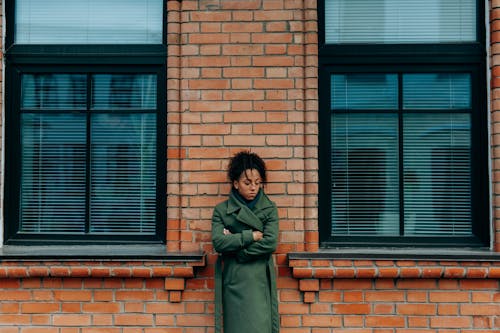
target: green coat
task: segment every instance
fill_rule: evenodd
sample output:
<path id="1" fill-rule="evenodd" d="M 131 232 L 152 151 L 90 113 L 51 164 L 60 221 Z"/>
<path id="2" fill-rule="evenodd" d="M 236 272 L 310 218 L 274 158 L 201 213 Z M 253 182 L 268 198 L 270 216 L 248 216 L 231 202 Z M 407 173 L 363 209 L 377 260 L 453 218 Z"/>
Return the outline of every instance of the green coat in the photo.
<path id="1" fill-rule="evenodd" d="M 215 279 L 216 299 L 215 310 L 216 314 L 215 323 L 215 333 L 221 332 L 220 318 L 222 306 L 224 333 L 279 333 L 279 322 L 275 272 L 273 260 L 271 254 L 275 251 L 277 244 L 279 225 L 277 206 L 262 192 L 253 209 L 249 208 L 231 193 L 228 200 L 217 205 L 214 210 L 212 221 L 212 241 L 214 248 L 219 254 L 216 266 Z M 254 242 L 252 233 L 255 229 L 263 232 L 263 239 Z M 228 229 L 232 234 L 227 236 L 222 233 L 224 228 Z"/>

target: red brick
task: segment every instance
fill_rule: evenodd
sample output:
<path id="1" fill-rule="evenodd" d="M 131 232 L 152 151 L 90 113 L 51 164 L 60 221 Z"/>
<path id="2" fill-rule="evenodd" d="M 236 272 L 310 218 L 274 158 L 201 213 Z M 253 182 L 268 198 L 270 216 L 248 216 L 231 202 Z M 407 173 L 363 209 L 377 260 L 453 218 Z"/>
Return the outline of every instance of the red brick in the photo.
<path id="1" fill-rule="evenodd" d="M 382 291 L 366 291 L 365 293 L 365 297 L 366 301 L 375 302 L 381 301 L 384 302 L 401 302 L 405 300 L 405 294 L 403 291 L 393 290 L 388 291 L 390 290 L 384 291 L 386 290 Z"/>
<path id="2" fill-rule="evenodd" d="M 356 303 L 358 304 L 333 304 L 333 313 L 336 314 L 352 315 L 353 314 L 369 314 L 371 310 L 370 305 L 371 304 L 362 304 Z"/>
<path id="3" fill-rule="evenodd" d="M 168 290 L 184 290 L 185 288 L 185 280 L 182 278 L 166 278 L 165 281 L 165 289 Z"/>
<path id="4" fill-rule="evenodd" d="M 52 324 L 56 326 L 89 326 L 91 322 L 91 317 L 90 315 L 82 314 L 55 314 L 53 317 L 53 322 Z"/>
<path id="5" fill-rule="evenodd" d="M 438 304 L 438 315 L 450 316 L 451 315 L 458 315 L 458 308 L 459 308 L 457 304 L 444 304 L 440 303 L 442 304 Z"/>
<path id="6" fill-rule="evenodd" d="M 291 327 L 299 327 L 300 325 L 300 316 L 293 316 L 287 315 L 285 316 L 281 316 L 281 326 L 282 328 Z"/>
<path id="7" fill-rule="evenodd" d="M 60 305 L 57 303 L 38 302 L 36 303 L 22 303 L 21 306 L 21 312 L 24 313 L 47 313 L 58 312 L 60 309 Z"/>
<path id="8" fill-rule="evenodd" d="M 445 267 L 445 269 L 443 275 L 446 278 L 460 278 L 465 276 L 465 268 L 459 267 Z"/>
<path id="9" fill-rule="evenodd" d="M 295 314 L 307 314 L 308 312 L 309 305 L 301 302 L 302 303 L 280 303 L 279 306 L 279 310 L 280 314 L 286 315 Z"/>
<path id="10" fill-rule="evenodd" d="M 177 290 L 172 290 L 174 291 L 169 291 L 169 301 L 173 303 L 177 303 L 181 302 L 182 298 L 182 292 Z"/>
<path id="11" fill-rule="evenodd" d="M 496 316 L 500 315 L 500 304 L 496 303 L 498 304 L 487 305 L 477 304 L 460 304 L 460 314 L 463 316 L 488 316 L 486 315 Z"/>
<path id="12" fill-rule="evenodd" d="M 214 320 L 214 316 L 212 315 L 202 315 L 196 314 L 198 315 L 178 315 L 177 318 L 177 324 L 180 326 L 192 326 L 205 327 L 208 325 L 213 326 Z"/>
<path id="13" fill-rule="evenodd" d="M 355 276 L 355 272 L 354 268 L 335 268 L 335 277 L 340 278 L 354 278 Z"/>
<path id="14" fill-rule="evenodd" d="M 85 313 L 87 312 L 92 313 L 118 313 L 122 310 L 119 303 L 105 302 L 98 302 L 96 303 L 83 303 L 81 306 L 81 311 Z"/>
<path id="15" fill-rule="evenodd" d="M 336 291 L 320 291 L 319 294 L 319 300 L 320 302 L 337 303 L 341 301 L 342 294 L 340 292 Z"/>
<path id="16" fill-rule="evenodd" d="M 153 322 L 153 315 L 151 314 L 118 314 L 114 315 L 115 325 L 122 326 L 151 326 Z"/>
<path id="17" fill-rule="evenodd" d="M 369 327 L 404 327 L 405 325 L 405 318 L 400 316 L 366 316 L 366 325 Z"/>
<path id="18" fill-rule="evenodd" d="M 454 291 L 437 291 L 435 292 L 430 292 L 429 295 L 429 300 L 434 303 L 435 302 L 469 302 L 470 300 L 470 294 L 466 292 Z"/>
<path id="19" fill-rule="evenodd" d="M 304 326 L 311 327 L 341 327 L 342 323 L 342 319 L 340 316 L 326 315 L 307 315 L 309 316 L 304 316 L 302 320 L 303 321 L 302 325 Z"/>
<path id="20" fill-rule="evenodd" d="M 316 292 L 310 291 L 306 291 L 305 293 L 304 291 L 304 295 L 303 299 L 304 303 L 311 303 L 315 302 L 316 298 Z"/>
<path id="21" fill-rule="evenodd" d="M 401 315 L 424 315 L 431 316 L 436 315 L 436 305 L 432 304 L 397 304 L 396 309 L 397 313 Z"/>
<path id="22" fill-rule="evenodd" d="M 296 267 L 294 267 L 293 270 L 293 276 L 296 278 L 312 278 L 313 276 L 313 272 L 312 268 Z"/>
<path id="23" fill-rule="evenodd" d="M 21 278 L 26 277 L 28 276 L 28 272 L 26 267 L 7 267 L 6 270 L 6 276 L 10 278 Z"/>
<path id="24" fill-rule="evenodd" d="M 445 328 L 449 329 L 456 328 L 467 328 L 471 327 L 471 318 L 467 317 L 445 316 L 440 316 L 438 317 L 434 317 L 430 318 L 430 326 L 433 328 Z"/>
<path id="25" fill-rule="evenodd" d="M 301 279 L 299 282 L 299 289 L 302 291 L 318 291 L 319 289 L 319 280 L 315 279 Z"/>

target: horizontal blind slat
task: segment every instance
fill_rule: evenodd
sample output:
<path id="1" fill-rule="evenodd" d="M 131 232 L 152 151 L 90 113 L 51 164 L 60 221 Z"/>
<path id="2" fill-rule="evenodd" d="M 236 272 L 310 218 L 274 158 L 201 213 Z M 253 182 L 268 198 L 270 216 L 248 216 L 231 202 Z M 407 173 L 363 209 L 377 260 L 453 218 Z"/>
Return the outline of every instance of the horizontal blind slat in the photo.
<path id="1" fill-rule="evenodd" d="M 117 114 L 111 115 L 95 114 L 91 120 L 92 141 L 91 152 L 91 190 L 90 197 L 91 219 L 91 231 L 97 233 L 120 232 L 154 234 L 156 226 L 156 166 L 155 162 L 156 150 L 156 116 L 152 114 Z"/>
<path id="2" fill-rule="evenodd" d="M 15 10 L 15 43 L 20 44 L 161 44 L 163 27 L 163 0 L 45 0 L 17 0 Z"/>
<path id="3" fill-rule="evenodd" d="M 476 0 L 470 0 L 364 0 L 357 1 L 349 0 L 325 0 L 325 34 L 326 42 L 331 44 L 354 43 L 394 43 L 398 44 L 407 43 L 438 43 L 461 42 L 476 42 Z"/>
<path id="4" fill-rule="evenodd" d="M 470 122 L 470 114 L 432 114 L 420 113 L 418 114 L 407 114 L 403 117 L 405 132 L 404 138 L 405 206 L 405 235 L 419 235 L 424 234 L 445 235 L 471 235 L 472 231 L 471 218 L 471 205 Z"/>
<path id="5" fill-rule="evenodd" d="M 398 168 L 397 147 L 398 143 L 396 114 L 375 114 L 369 113 L 357 114 L 333 113 L 331 122 L 332 130 L 332 235 L 396 235 L 399 231 L 399 197 L 397 185 L 398 177 Z"/>
<path id="6" fill-rule="evenodd" d="M 70 114 L 32 114 L 28 113 L 21 116 L 21 147 L 23 152 L 21 162 L 21 182 L 20 215 L 22 232 L 84 232 L 85 210 L 85 180 L 86 166 L 85 162 L 86 126 L 85 116 Z"/>

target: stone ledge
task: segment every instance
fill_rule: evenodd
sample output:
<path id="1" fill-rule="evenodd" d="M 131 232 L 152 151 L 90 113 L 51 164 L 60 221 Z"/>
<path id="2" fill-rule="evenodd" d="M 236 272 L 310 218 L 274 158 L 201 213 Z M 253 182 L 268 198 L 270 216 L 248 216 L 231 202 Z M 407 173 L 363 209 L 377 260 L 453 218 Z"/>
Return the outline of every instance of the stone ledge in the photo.
<path id="1" fill-rule="evenodd" d="M 168 252 L 165 245 L 159 244 L 144 244 L 142 245 L 57 245 L 35 246 L 7 245 L 0 248 L 0 263 L 11 260 L 23 261 L 54 260 L 58 261 L 75 260 L 99 260 L 108 261 L 132 259 L 142 260 L 167 261 L 172 262 L 176 261 L 181 262 L 198 262 L 206 255 L 202 252 L 191 253 L 179 252 Z"/>
<path id="2" fill-rule="evenodd" d="M 299 289 L 304 295 L 303 299 L 304 303 L 313 303 L 315 299 L 315 293 L 319 292 L 319 279 L 442 279 L 500 279 L 500 253 L 477 253 L 466 255 L 457 253 L 447 254 L 425 253 L 414 249 L 418 252 L 410 253 L 401 252 L 387 253 L 372 251 L 365 255 L 357 251 L 349 253 L 345 251 L 333 252 L 313 252 L 288 253 L 288 265 L 292 271 L 292 276 L 299 280 Z"/>
<path id="3" fill-rule="evenodd" d="M 300 253 L 288 253 L 288 264 L 292 271 L 292 275 L 296 278 L 304 278 L 308 279 L 315 278 L 321 279 L 330 278 L 472 278 L 495 279 L 500 278 L 500 255 L 495 253 L 476 257 L 455 253 L 451 256 L 433 253 L 434 254 L 416 253 L 412 254 L 399 252 L 385 254 L 369 252 L 363 260 L 363 255 L 357 252 L 349 255 L 345 252 L 341 253 L 323 252 L 312 253 L 302 252 Z M 390 259 L 391 256 L 399 259 Z"/>
<path id="4" fill-rule="evenodd" d="M 196 277 L 196 268 L 206 266 L 206 253 L 167 253 L 164 247 L 153 246 L 149 247 L 141 246 L 96 246 L 56 247 L 35 247 L 7 246 L 0 249 L 0 279 L 20 278 L 165 278 L 165 288 L 169 293 L 169 301 L 174 302 L 181 302 L 181 294 L 185 287 L 185 279 Z"/>
<path id="5" fill-rule="evenodd" d="M 352 260 L 409 260 L 442 261 L 453 261 L 462 262 L 466 261 L 477 262 L 500 262 L 500 252 L 494 252 L 487 249 L 447 248 L 379 248 L 381 247 L 371 248 L 331 248 L 321 249 L 316 252 L 295 252 L 287 254 L 289 259 L 308 259 L 331 260 L 339 260 L 343 259 Z"/>

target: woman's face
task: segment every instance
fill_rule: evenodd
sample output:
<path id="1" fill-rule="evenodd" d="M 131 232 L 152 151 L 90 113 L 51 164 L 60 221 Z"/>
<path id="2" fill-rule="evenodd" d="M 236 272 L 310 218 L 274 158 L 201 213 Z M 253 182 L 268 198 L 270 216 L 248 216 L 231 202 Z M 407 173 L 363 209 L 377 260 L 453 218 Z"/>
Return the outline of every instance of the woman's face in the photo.
<path id="1" fill-rule="evenodd" d="M 250 201 L 254 199 L 258 193 L 262 185 L 262 180 L 259 172 L 255 169 L 247 169 L 241 174 L 238 180 L 233 181 L 233 186 L 238 192 L 245 200 Z"/>

